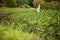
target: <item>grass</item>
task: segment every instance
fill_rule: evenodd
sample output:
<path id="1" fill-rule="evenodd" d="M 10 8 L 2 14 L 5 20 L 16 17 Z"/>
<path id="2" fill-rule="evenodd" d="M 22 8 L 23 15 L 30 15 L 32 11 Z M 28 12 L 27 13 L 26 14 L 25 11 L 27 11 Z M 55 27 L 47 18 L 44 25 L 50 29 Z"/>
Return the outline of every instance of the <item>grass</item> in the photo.
<path id="1" fill-rule="evenodd" d="M 1 28 L 0 29 L 0 40 L 32 40 L 34 36 L 34 34 L 30 33 L 32 34 L 22 32 L 21 30 L 19 31 L 17 30 L 4 28 L 5 29 Z"/>
<path id="2" fill-rule="evenodd" d="M 3 17 L 1 18 L 0 27 L 0 32 L 1 30 L 0 35 L 0 40 L 33 40 L 35 37 L 40 36 L 38 37 L 43 37 L 43 39 L 49 40 L 53 40 L 57 39 L 60 40 L 59 38 L 56 38 L 57 33 L 59 33 L 60 31 L 60 13 L 59 15 L 60 11 L 60 10 L 48 9 L 44 10 L 46 9 L 41 9 L 41 12 L 37 13 L 39 12 L 36 12 L 36 9 L 26 8 L 0 8 L 0 14 L 6 14 L 6 13 L 11 15 L 6 16 L 8 17 L 8 19 L 7 17 L 5 21 L 5 17 Z M 35 39 L 37 40 L 39 38 Z M 58 36 L 60 37 L 59 34 Z M 3 19 L 2 20 L 2 18 L 3 18 Z"/>

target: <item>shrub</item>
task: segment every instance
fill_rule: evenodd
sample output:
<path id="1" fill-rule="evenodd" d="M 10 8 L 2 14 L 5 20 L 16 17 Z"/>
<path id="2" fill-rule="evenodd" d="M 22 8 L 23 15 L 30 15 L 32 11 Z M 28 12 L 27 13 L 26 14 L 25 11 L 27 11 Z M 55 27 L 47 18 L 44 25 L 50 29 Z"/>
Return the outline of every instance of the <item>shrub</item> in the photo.
<path id="1" fill-rule="evenodd" d="M 4 0 L 4 3 L 5 7 L 16 7 L 17 6 L 16 1 L 17 0 Z"/>
<path id="2" fill-rule="evenodd" d="M 29 33 L 33 33 L 39 35 L 41 37 L 45 38 L 46 40 L 49 40 L 51 36 L 51 40 L 55 39 L 56 35 L 57 35 L 57 33 L 59 33 L 60 30 L 59 30 L 60 28 L 58 23 L 60 20 L 59 19 L 60 17 L 59 17 L 59 12 L 57 10 L 48 10 L 48 11 L 47 10 L 42 10 L 41 12 L 37 14 L 37 12 L 33 12 L 31 13 L 31 12 L 28 12 L 29 14 L 28 14 L 24 12 L 25 14 L 20 14 L 18 13 L 16 15 L 20 15 L 20 16 L 16 16 L 14 18 L 15 21 L 14 22 L 15 23 L 15 26 L 17 26 L 18 25 L 18 30 L 20 28 L 23 32 L 29 32 Z M 32 13 L 34 13 L 32 14 Z M 18 19 L 20 19 L 18 20 Z M 15 14 L 14 15 L 15 15 Z M 44 16 L 44 17 L 43 17 Z M 59 17 L 59 18 L 58 17 Z M 16 28 L 16 27 L 15 27 Z"/>
<path id="3" fill-rule="evenodd" d="M 6 26 L 7 28 L 13 28 L 13 29 L 22 30 L 23 32 L 33 33 L 47 40 L 55 40 L 56 39 L 60 40 L 59 36 L 60 37 L 60 14 L 59 13 L 60 13 L 60 10 L 54 10 L 54 9 L 47 9 L 48 10 L 45 9 L 40 11 L 38 14 L 36 11 L 33 11 L 33 10 L 29 10 L 28 9 L 26 10 L 25 8 L 24 10 L 20 10 L 18 13 L 17 12 L 15 12 L 12 15 L 10 15 L 10 21 L 8 21 L 8 22 L 4 23 L 4 25 L 2 24 L 3 26 Z M 28 11 L 27 10 L 28 10 Z"/>
<path id="4" fill-rule="evenodd" d="M 60 0 L 44 0 L 48 2 L 55 1 L 60 2 Z"/>
<path id="5" fill-rule="evenodd" d="M 41 9 L 60 9 L 60 5 L 59 7 L 60 3 L 58 2 L 53 1 L 51 2 L 45 2 L 45 4 L 41 5 Z"/>
<path id="6" fill-rule="evenodd" d="M 19 0 L 18 4 L 19 2 L 19 7 L 23 7 L 21 6 L 26 7 L 28 5 L 30 0 Z"/>

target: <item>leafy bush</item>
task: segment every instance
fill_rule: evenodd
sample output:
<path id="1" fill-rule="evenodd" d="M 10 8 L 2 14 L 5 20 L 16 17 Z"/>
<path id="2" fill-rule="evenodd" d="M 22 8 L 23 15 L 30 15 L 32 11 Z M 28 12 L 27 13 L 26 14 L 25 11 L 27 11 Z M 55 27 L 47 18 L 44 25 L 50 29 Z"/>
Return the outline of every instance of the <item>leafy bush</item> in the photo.
<path id="1" fill-rule="evenodd" d="M 48 2 L 54 1 L 56 1 L 60 2 L 60 0 L 44 0 Z"/>
<path id="2" fill-rule="evenodd" d="M 60 9 L 60 2 L 57 2 L 53 1 L 51 2 L 46 3 L 50 6 L 50 8 L 56 9 Z M 52 6 L 52 7 L 51 8 L 51 6 Z"/>
<path id="3" fill-rule="evenodd" d="M 40 13 L 37 14 L 37 12 L 33 12 L 31 13 L 30 11 L 29 14 L 26 13 L 25 12 L 21 14 L 18 13 L 17 14 L 13 14 L 14 15 L 14 20 L 15 22 L 14 23 L 15 23 L 15 26 L 17 26 L 18 25 L 18 30 L 19 28 L 23 31 L 25 32 L 34 33 L 40 36 L 40 37 L 47 37 L 44 39 L 49 40 L 49 39 L 46 39 L 48 37 L 50 38 L 51 37 L 52 37 L 51 40 L 53 39 L 57 34 L 58 33 L 60 28 L 59 28 L 59 24 L 58 23 L 60 20 L 59 19 L 60 17 L 59 16 L 60 15 L 59 12 L 57 10 L 48 10 L 47 12 L 46 10 L 42 10 Z M 15 16 L 15 15 L 19 15 L 19 16 Z M 11 16 L 13 18 L 12 16 Z M 33 14 L 32 14 L 33 13 Z M 44 16 L 44 17 L 43 17 Z M 59 18 L 58 17 L 59 17 Z"/>
<path id="4" fill-rule="evenodd" d="M 43 5 L 41 5 L 41 9 L 60 9 L 60 5 L 59 7 L 60 3 L 58 2 L 53 1 L 51 2 L 47 2 Z"/>
<path id="5" fill-rule="evenodd" d="M 40 13 L 39 11 L 39 13 L 34 10 L 35 11 L 31 10 L 29 11 L 27 8 L 26 10 L 22 11 L 24 10 L 20 10 L 19 12 L 15 12 L 10 15 L 10 20 L 5 23 L 4 24 L 4 25 L 2 24 L 4 23 L 0 24 L 7 27 L 8 28 L 17 29 L 18 30 L 22 30 L 24 32 L 33 33 L 47 40 L 53 40 L 57 39 L 60 40 L 59 36 L 60 38 L 60 13 L 59 15 L 60 11 L 60 10 L 49 9 L 45 10 L 47 9 L 43 10 L 42 9 Z M 27 12 L 27 10 L 28 10 L 28 11 Z"/>
<path id="6" fill-rule="evenodd" d="M 16 7 L 17 6 L 16 1 L 17 0 L 4 0 L 4 3 L 5 7 Z"/>
<path id="7" fill-rule="evenodd" d="M 29 3 L 30 0 L 19 0 L 18 3 L 19 5 L 17 6 L 22 7 L 26 7 Z"/>

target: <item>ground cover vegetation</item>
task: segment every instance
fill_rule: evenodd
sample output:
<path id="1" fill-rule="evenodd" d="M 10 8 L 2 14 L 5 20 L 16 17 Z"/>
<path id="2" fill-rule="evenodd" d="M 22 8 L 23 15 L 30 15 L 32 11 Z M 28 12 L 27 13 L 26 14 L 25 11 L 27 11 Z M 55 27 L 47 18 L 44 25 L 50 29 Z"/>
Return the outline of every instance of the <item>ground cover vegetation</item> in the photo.
<path id="1" fill-rule="evenodd" d="M 60 11 L 59 10 L 55 10 L 55 9 L 47 9 L 47 10 L 43 10 L 43 9 L 41 9 L 41 12 L 38 13 L 38 12 L 36 12 L 36 9 L 33 10 L 28 8 L 26 9 L 26 8 L 23 8 L 23 9 L 21 8 L 19 9 L 19 8 L 0 8 L 0 30 L 1 31 L 0 34 L 1 35 L 0 38 L 2 40 L 4 39 L 4 40 L 8 40 L 8 39 L 11 40 L 12 39 L 12 40 L 31 40 L 32 39 L 33 40 L 34 36 L 32 36 L 35 34 L 36 35 L 45 40 L 60 40 L 59 36 L 60 37 L 60 14 L 59 13 L 60 13 Z M 19 39 L 21 35 L 23 35 L 24 37 L 22 37 L 22 39 Z M 31 39 L 27 39 L 30 38 L 29 36 L 30 35 L 32 38 Z M 9 35 L 9 33 L 11 33 L 11 36 Z M 28 33 L 28 34 L 25 34 L 25 33 Z M 26 38 L 26 39 L 23 39 L 23 38 Z M 6 33 L 5 31 L 7 31 Z M 15 32 L 17 32 L 16 34 Z M 20 32 L 22 32 L 22 34 Z M 5 36 L 7 36 L 6 38 Z M 27 37 L 24 36 L 27 36 Z M 14 35 L 16 35 L 14 36 Z M 15 36 L 17 36 L 15 37 Z M 19 37 L 17 38 L 17 37 Z M 28 10 L 28 11 L 27 11 Z M 8 34 L 8 35 L 7 35 Z M 24 35 L 25 34 L 25 35 Z M 8 36 L 9 36 L 9 37 Z M 28 38 L 27 38 L 28 37 Z"/>
<path id="2" fill-rule="evenodd" d="M 0 0 L 0 40 L 60 40 L 60 0 Z M 37 12 L 36 10 L 38 6 L 39 3 L 41 5 L 41 9 L 40 12 Z"/>

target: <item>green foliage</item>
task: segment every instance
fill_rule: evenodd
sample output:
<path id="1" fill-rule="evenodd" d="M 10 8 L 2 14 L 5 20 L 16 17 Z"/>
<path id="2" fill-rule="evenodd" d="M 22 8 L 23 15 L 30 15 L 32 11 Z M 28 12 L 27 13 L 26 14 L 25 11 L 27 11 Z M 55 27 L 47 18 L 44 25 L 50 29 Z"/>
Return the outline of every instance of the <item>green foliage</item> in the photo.
<path id="1" fill-rule="evenodd" d="M 48 2 L 54 1 L 56 1 L 60 2 L 60 0 L 44 0 Z"/>
<path id="2" fill-rule="evenodd" d="M 55 1 L 51 2 L 46 2 L 45 4 L 41 5 L 41 9 L 60 9 L 59 3 L 60 4 L 59 2 L 53 2 Z"/>
<path id="3" fill-rule="evenodd" d="M 20 1 L 20 5 L 22 5 L 29 4 L 29 0 L 18 0 Z"/>
<path id="4" fill-rule="evenodd" d="M 17 0 L 4 0 L 4 3 L 5 7 L 16 7 L 17 6 L 16 1 Z"/>
<path id="5" fill-rule="evenodd" d="M 22 32 L 21 30 L 19 31 L 15 29 L 3 27 L 4 26 L 0 25 L 0 40 L 32 40 L 35 36 L 32 32 L 31 34 Z"/>
<path id="6" fill-rule="evenodd" d="M 60 37 L 60 35 L 59 35 L 60 34 L 60 14 L 59 13 L 60 13 L 60 10 L 48 9 L 46 10 L 45 8 L 44 10 L 41 10 L 41 12 L 38 13 L 35 10 L 31 10 L 31 9 L 25 9 L 23 10 L 21 9 L 18 11 L 17 12 L 14 12 L 10 15 L 10 20 L 4 23 L 4 22 L 1 23 L 1 25 L 6 26 L 6 28 L 12 28 L 12 29 L 20 30 L 24 32 L 33 33 L 41 37 L 43 37 L 44 39 L 46 39 L 46 40 L 54 40 L 57 39 L 60 40 L 59 37 Z M 58 35 L 57 37 L 56 35 Z M 11 12 L 11 9 L 10 9 Z M 15 10 L 16 11 L 17 9 Z M 15 34 L 15 33 L 14 33 Z M 59 33 L 59 34 L 58 33 Z"/>

